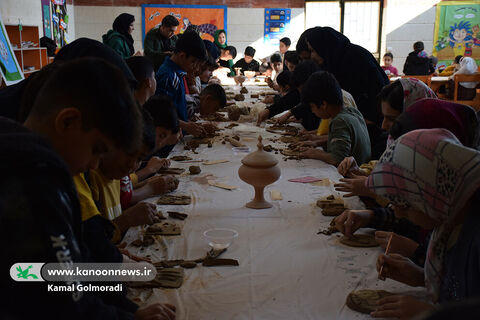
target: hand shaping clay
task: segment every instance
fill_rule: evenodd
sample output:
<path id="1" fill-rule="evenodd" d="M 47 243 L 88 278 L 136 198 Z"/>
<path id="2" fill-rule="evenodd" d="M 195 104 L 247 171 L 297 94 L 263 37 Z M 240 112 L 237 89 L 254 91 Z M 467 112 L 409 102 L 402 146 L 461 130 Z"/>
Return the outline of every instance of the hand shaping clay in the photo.
<path id="1" fill-rule="evenodd" d="M 378 309 L 378 301 L 383 298 L 395 294 L 382 290 L 376 290 L 364 289 L 362 290 L 352 291 L 347 297 L 346 301 L 346 305 L 351 309 L 362 313 L 369 314 L 374 311 Z"/>

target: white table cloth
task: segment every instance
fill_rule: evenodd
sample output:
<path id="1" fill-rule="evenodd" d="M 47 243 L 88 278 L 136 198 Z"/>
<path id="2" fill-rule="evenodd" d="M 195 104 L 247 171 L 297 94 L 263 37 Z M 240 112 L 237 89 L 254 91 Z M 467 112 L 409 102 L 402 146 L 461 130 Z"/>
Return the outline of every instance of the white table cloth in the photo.
<path id="1" fill-rule="evenodd" d="M 192 196 L 192 204 L 188 206 L 157 206 L 164 211 L 170 210 L 188 213 L 188 218 L 182 222 L 176 220 L 183 228 L 181 237 L 160 237 L 161 241 L 144 250 L 129 246 L 132 253 L 142 256 L 149 255 L 154 262 L 169 259 L 195 259 L 203 257 L 209 248 L 202 234 L 206 229 L 218 227 L 231 228 L 238 231 L 239 236 L 221 257 L 238 259 L 240 267 L 204 267 L 199 264 L 195 269 L 185 269 L 185 281 L 180 289 L 160 289 L 136 290 L 132 290 L 131 296 L 139 296 L 147 304 L 155 302 L 168 302 L 177 306 L 177 319 L 361 319 L 370 317 L 353 311 L 344 305 L 349 291 L 366 288 L 381 289 L 402 293 L 412 292 L 421 293 L 423 289 L 414 289 L 390 280 L 379 282 L 375 268 L 376 257 L 382 252 L 382 248 L 351 248 L 338 243 L 338 234 L 328 236 L 316 234 L 321 229 L 326 229 L 332 218 L 323 216 L 314 202 L 321 197 L 336 193 L 332 187 L 289 182 L 288 179 L 309 176 L 332 179 L 337 182 L 341 177 L 334 167 L 317 160 L 283 160 L 280 154 L 276 155 L 281 169 L 281 179 L 265 189 L 265 198 L 270 201 L 270 190 L 280 190 L 284 200 L 272 201 L 273 208 L 260 210 L 248 209 L 244 205 L 253 198 L 253 188 L 239 179 L 237 172 L 246 153 L 234 154 L 231 144 L 221 144 L 219 139 L 211 148 L 201 144 L 197 154 L 183 151 L 183 146 L 177 145 L 171 155 L 187 154 L 197 159 L 210 160 L 226 159 L 230 162 L 208 166 L 196 163 L 185 164 L 173 161 L 171 167 L 186 167 L 199 164 L 203 172 L 196 176 L 185 175 L 180 177 L 179 189 L 173 194 L 188 194 Z M 207 185 L 206 174 L 212 174 L 218 182 L 239 187 L 236 191 L 229 191 Z M 346 200 L 347 207 L 357 209 L 364 207 L 357 197 Z M 129 229 L 125 239 L 129 243 L 137 238 L 139 229 Z M 253 151 L 256 147 L 255 138 L 241 138 Z M 274 135 L 263 130 L 264 143 L 275 145 L 267 140 Z M 155 198 L 147 200 L 154 202 Z"/>

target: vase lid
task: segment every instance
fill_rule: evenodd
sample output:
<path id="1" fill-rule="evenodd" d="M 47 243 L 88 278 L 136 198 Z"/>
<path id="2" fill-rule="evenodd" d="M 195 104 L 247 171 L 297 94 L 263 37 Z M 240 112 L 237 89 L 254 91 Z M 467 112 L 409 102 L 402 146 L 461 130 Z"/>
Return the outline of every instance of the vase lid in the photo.
<path id="1" fill-rule="evenodd" d="M 252 167 L 268 168 L 277 165 L 278 161 L 274 156 L 268 153 L 263 150 L 262 138 L 263 137 L 259 136 L 257 145 L 258 149 L 255 151 L 250 153 L 242 159 L 242 163 L 247 166 Z"/>

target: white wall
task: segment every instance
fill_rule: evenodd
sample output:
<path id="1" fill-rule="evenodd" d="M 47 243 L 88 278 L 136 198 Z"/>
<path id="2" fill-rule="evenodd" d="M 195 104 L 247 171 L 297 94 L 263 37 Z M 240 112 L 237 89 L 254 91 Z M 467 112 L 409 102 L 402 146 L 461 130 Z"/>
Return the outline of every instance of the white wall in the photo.
<path id="1" fill-rule="evenodd" d="M 386 52 L 387 48 L 391 48 L 394 58 L 393 65 L 402 73 L 404 62 L 409 52 L 413 51 L 413 43 L 417 41 L 423 41 L 427 52 L 430 56 L 432 52 L 436 7 L 434 6 L 440 0 L 389 0 L 384 15 L 383 34 L 385 35 L 382 44 L 382 55 Z"/>
<path id="2" fill-rule="evenodd" d="M 77 38 L 84 37 L 102 41 L 102 35 L 107 33 L 108 30 L 112 29 L 112 25 L 115 18 L 122 13 L 128 13 L 135 16 L 134 31 L 132 35 L 135 49 L 138 50 L 143 48 L 141 31 L 142 27 L 141 16 L 141 7 L 125 7 L 103 6 L 75 6 L 75 33 Z"/>
<path id="3" fill-rule="evenodd" d="M 246 46 L 252 45 L 257 51 L 256 58 L 260 58 L 269 55 L 278 50 L 278 46 L 268 46 L 263 44 L 264 9 L 260 8 L 228 8 L 227 24 L 228 40 L 228 44 L 236 47 L 238 53 L 236 61 L 242 57 Z M 82 37 L 87 37 L 101 41 L 103 36 L 112 26 L 113 21 L 120 13 L 129 13 L 135 16 L 135 29 L 133 35 L 135 50 L 143 49 L 141 30 L 142 26 L 141 17 L 141 7 L 113 7 L 91 6 L 75 6 L 75 33 L 77 38 Z M 304 10 L 300 8 L 298 9 L 292 9 L 292 15 L 290 28 L 287 34 L 293 40 L 297 39 L 304 30 Z M 293 43 L 293 49 L 296 43 Z"/>
<path id="4" fill-rule="evenodd" d="M 263 40 L 264 34 L 264 8 L 228 8 L 228 44 L 234 46 L 237 50 L 237 60 L 243 57 L 243 52 L 247 46 L 252 46 L 257 50 L 255 55 L 256 59 L 268 56 L 279 50 L 278 45 L 273 46 L 264 44 Z M 304 8 L 292 8 L 290 27 L 285 36 L 289 37 L 292 41 L 291 49 L 294 50 L 296 45 L 296 41 L 304 30 Z"/>
<path id="5" fill-rule="evenodd" d="M 0 5 L 0 14 L 5 25 L 19 25 L 19 19 L 22 24 L 27 26 L 38 26 L 39 30 L 39 37 L 43 37 L 42 9 L 40 0 L 1 0 Z M 73 5 L 67 5 L 67 12 L 69 16 L 69 22 L 68 27 L 70 40 L 75 40 L 75 11 Z"/>

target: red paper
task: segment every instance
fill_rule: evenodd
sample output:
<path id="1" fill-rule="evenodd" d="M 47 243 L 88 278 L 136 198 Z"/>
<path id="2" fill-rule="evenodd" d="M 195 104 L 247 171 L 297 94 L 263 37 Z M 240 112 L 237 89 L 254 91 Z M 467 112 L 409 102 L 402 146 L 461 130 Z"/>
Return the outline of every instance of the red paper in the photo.
<path id="1" fill-rule="evenodd" d="M 324 179 L 320 178 L 317 178 L 309 176 L 305 177 L 290 179 L 287 181 L 291 182 L 304 183 L 310 183 L 320 181 Z"/>

